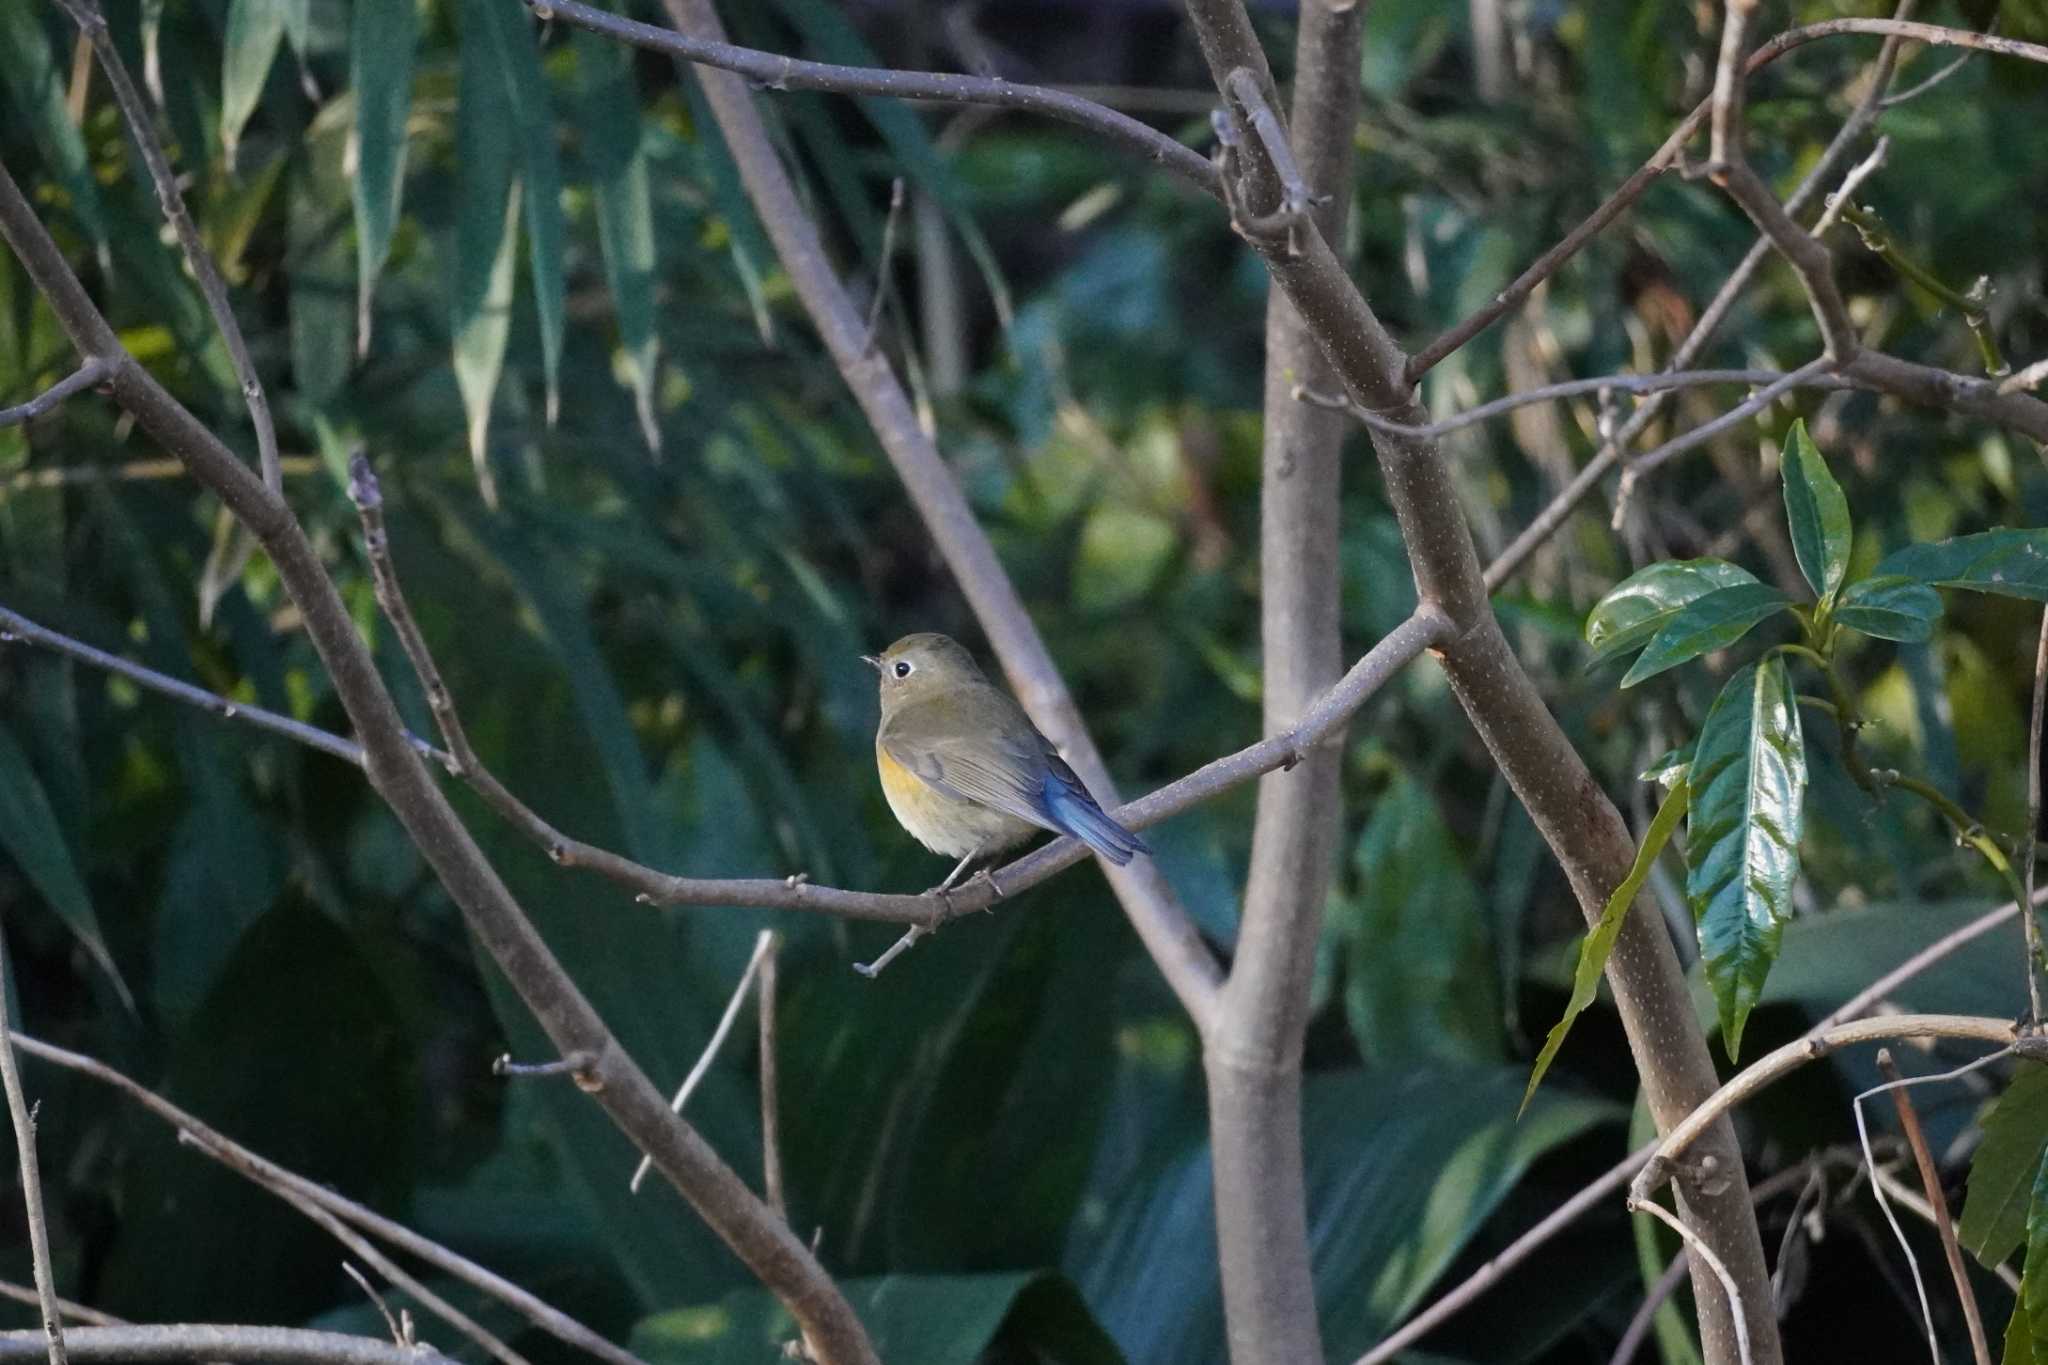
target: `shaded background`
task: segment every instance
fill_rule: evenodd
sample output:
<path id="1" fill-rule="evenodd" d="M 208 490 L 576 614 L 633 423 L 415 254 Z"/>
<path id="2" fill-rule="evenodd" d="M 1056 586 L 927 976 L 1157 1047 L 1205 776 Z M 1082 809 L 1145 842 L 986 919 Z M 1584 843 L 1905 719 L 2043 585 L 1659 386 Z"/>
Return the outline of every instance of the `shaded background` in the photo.
<path id="1" fill-rule="evenodd" d="M 668 63 L 551 30 L 497 0 L 423 2 L 416 53 L 338 0 L 110 4 L 117 41 L 154 83 L 195 216 L 223 267 L 280 422 L 292 496 L 423 734 L 427 714 L 373 602 L 341 469 L 360 444 L 382 473 L 400 570 L 485 761 L 557 826 L 666 869 L 915 892 L 945 870 L 892 825 L 871 774 L 872 676 L 855 656 L 909 630 L 975 628 L 791 296 L 688 79 Z M 625 1192 L 635 1154 L 569 1085 L 491 1079 L 492 1056 L 542 1057 L 543 1043 L 357 771 L 16 645 L 0 651 L 0 891 L 26 1029 L 109 1060 L 263 1152 L 460 1248 L 659 1360 L 770 1359 L 781 1326 L 671 1191 Z M 853 1288 L 891 1361 L 1209 1361 L 1222 1355 L 1197 1044 L 1096 874 L 1083 868 L 924 944 L 872 984 L 846 970 L 886 944 L 886 929 L 737 909 L 658 912 L 548 861 L 470 800 L 469 821 L 567 966 L 657 1082 L 694 1061 L 763 924 L 784 929 L 781 1101 L 793 1222 Z M 884 294 L 881 328 L 1129 793 L 1258 737 L 1257 494 L 1263 272 L 1207 200 L 1067 130 L 1011 116 L 785 93 L 767 105 L 849 277 Z M 1429 664 L 1412 668 L 1353 724 L 1345 771 L 1348 835 L 1320 955 L 1305 1116 L 1316 1269 L 1331 1359 L 1345 1360 L 1627 1150 L 1635 1073 L 1604 1009 L 1583 1020 L 1528 1118 L 1512 1121 L 1530 1053 L 1563 1004 L 1579 911 Z M 1350 261 L 1394 333 L 1417 344 L 1482 302 L 1635 169 L 1707 87 L 1718 8 L 1595 1 L 1510 7 L 1497 45 L 1461 6 L 1374 0 Z M 1696 728 L 1719 679 L 1696 668 L 1620 696 L 1577 641 L 1584 608 L 1637 562 L 1710 551 L 1795 582 L 1770 459 L 1794 411 L 1806 415 L 1857 511 L 1859 565 L 1908 539 L 2048 520 L 2048 475 L 2024 442 L 1863 394 L 1806 398 L 1662 476 L 1620 536 L 1590 503 L 1496 600 L 1520 652 L 1624 811 L 1647 823 L 1641 764 Z M 111 407 L 88 396 L 0 440 L 0 601 L 52 626 L 213 689 L 333 728 L 345 722 L 270 570 Z M 134 1318 L 378 1325 L 325 1236 L 90 1083 L 30 1061 L 63 1291 Z M 254 451 L 238 391 L 106 95 L 53 6 L 0 5 L 0 147 L 134 352 L 233 445 Z M 778 0 L 727 9 L 737 42 L 829 60 L 927 65 L 1073 84 L 1204 146 L 1212 95 L 1175 9 L 1139 1 L 991 6 Z M 2021 364 L 2043 354 L 2044 72 L 1980 58 L 1881 121 L 1891 160 L 1866 191 L 1912 253 L 1958 287 L 1989 274 L 1999 341 Z M 1671 176 L 1505 323 L 1438 367 L 1423 392 L 1440 412 L 1553 379 L 1661 364 L 1753 235 L 1721 196 Z M 1997 891 L 1916 805 L 1869 805 L 1817 742 L 1801 910 L 1748 1043 L 1758 1056 Z M 2024 704 L 2036 623 L 2021 603 L 1968 597 L 1926 646 L 1868 645 L 1849 667 L 1879 727 L 1872 757 L 1922 772 L 2007 833 L 2024 820 Z M 1618 1198 L 1427 1345 L 1435 1359 L 1477 1362 L 1605 1360 L 1646 1275 Z M 1896 1358 L 1918 1317 L 1868 1199 L 1830 1208 L 1833 1235 L 1799 1254 L 1786 1327 L 1791 1358 Z M 1483 554 L 1499 548 L 1591 450 L 1600 411 L 1592 400 L 1534 409 L 1448 442 Z M 1833 135 L 1876 44 L 1843 39 L 1778 62 L 1752 87 L 1753 158 L 1783 188 Z M 1164 870 L 1217 944 L 1232 940 L 1253 801 L 1248 787 L 1152 832 Z M 1343 510 L 1347 650 L 1359 653 L 1414 605 L 1399 539 L 1360 440 Z M 1854 314 L 1889 350 L 1970 372 L 1966 329 L 1843 233 L 1832 239 Z M 1760 1173 L 1846 1140 L 1867 1059 L 1803 1072 L 1746 1115 Z M 1702 363 L 1795 367 L 1815 345 L 1791 276 L 1771 265 Z M 11 260 L 0 261 L 0 404 L 22 401 L 72 368 L 71 351 Z M 690 1113 L 750 1181 L 760 1164 L 753 1042 L 740 1031 Z M 2017 1014 L 2017 945 L 1994 934 L 1909 989 L 1913 1007 Z M 404 132 L 403 199 L 357 203 L 391 137 L 350 138 L 363 99 Z M 396 224 L 356 355 L 364 214 Z M 1958 1086 L 1924 1100 L 1937 1145 L 1962 1140 L 1982 1094 Z M 1278 3 L 1259 11 L 1284 78 L 1293 18 Z M 15 1191 L 0 1269 L 28 1279 Z M 1999 31 L 2042 38 L 2039 6 L 2005 6 Z M 1939 6 L 1915 17 L 1982 27 L 1988 8 Z M 1727 400 L 1690 393 L 1672 407 L 1690 425 Z M 883 258 L 893 176 L 911 203 Z M 1766 7 L 1772 25 L 1839 9 Z"/>

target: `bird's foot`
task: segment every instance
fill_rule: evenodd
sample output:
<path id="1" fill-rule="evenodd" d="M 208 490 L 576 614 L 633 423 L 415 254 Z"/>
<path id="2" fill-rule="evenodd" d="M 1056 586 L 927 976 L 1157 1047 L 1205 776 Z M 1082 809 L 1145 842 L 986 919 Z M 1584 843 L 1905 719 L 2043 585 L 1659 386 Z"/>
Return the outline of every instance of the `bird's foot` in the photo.
<path id="1" fill-rule="evenodd" d="M 987 883 L 995 900 L 1006 899 L 1006 894 L 992 868 L 982 868 L 969 881 L 970 886 L 977 882 Z M 993 901 L 981 907 L 985 913 L 992 913 Z"/>

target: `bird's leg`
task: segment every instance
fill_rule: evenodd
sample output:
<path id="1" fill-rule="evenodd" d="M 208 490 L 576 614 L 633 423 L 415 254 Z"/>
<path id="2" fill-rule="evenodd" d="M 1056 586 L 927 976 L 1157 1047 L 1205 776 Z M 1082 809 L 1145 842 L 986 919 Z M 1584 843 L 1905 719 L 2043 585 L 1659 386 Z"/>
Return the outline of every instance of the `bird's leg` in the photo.
<path id="1" fill-rule="evenodd" d="M 977 871 L 969 881 L 970 886 L 977 882 L 985 882 L 990 888 L 996 900 L 1004 899 L 1007 894 L 998 879 L 993 866 L 987 866 Z M 983 906 L 984 913 L 992 913 L 993 904 Z"/>
<path id="2" fill-rule="evenodd" d="M 974 862 L 982 853 L 981 845 L 975 845 L 956 865 L 943 881 L 924 894 L 944 897 L 957 881 L 968 866 Z"/>

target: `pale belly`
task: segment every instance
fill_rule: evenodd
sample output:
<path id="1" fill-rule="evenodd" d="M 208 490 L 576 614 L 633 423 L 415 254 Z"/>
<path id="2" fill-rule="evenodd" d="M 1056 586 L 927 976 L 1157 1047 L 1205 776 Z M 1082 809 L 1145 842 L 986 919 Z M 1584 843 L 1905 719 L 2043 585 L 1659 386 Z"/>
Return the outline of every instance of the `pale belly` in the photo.
<path id="1" fill-rule="evenodd" d="M 885 797 L 898 822 L 924 846 L 939 854 L 960 859 L 976 851 L 987 853 L 1006 848 L 1027 838 L 1037 827 L 999 811 L 937 791 L 897 764 L 877 746 L 878 768 Z"/>

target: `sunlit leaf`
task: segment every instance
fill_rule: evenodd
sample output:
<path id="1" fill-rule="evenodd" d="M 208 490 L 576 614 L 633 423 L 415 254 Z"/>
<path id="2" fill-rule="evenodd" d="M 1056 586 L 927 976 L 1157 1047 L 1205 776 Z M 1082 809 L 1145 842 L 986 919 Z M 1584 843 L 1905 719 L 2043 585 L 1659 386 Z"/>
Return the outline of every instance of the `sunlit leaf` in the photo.
<path id="1" fill-rule="evenodd" d="M 1689 602 L 1715 591 L 1759 582 L 1747 571 L 1724 560 L 1709 558 L 1655 563 L 1629 576 L 1607 593 L 1588 615 L 1585 626 L 1585 641 L 1593 648 L 1596 665 L 1644 644 Z"/>
<path id="2" fill-rule="evenodd" d="M 1637 776 L 1639 781 L 1655 784 L 1664 788 L 1670 788 L 1683 783 L 1691 763 L 1693 752 L 1693 745 L 1685 745 L 1670 750 L 1650 762 Z"/>
<path id="3" fill-rule="evenodd" d="M 1781 470 L 1789 528 L 1796 556 L 1809 583 L 1822 599 L 1831 599 L 1839 590 L 1846 576 L 1853 535 L 1847 500 L 1808 433 L 1803 418 L 1794 420 L 1785 444 Z"/>
<path id="4" fill-rule="evenodd" d="M 585 162 L 592 181 L 603 260 L 642 433 L 651 451 L 661 449 L 654 390 L 658 359 L 658 338 L 654 324 L 656 250 L 648 166 L 642 142 L 640 116 L 629 63 L 620 44 L 579 30 L 575 37 L 580 118 Z"/>
<path id="5" fill-rule="evenodd" d="M 2048 529 L 2002 528 L 1935 542 L 1908 545 L 1882 559 L 1872 571 L 1873 576 L 1896 575 L 1938 586 L 2048 602 Z"/>
<path id="6" fill-rule="evenodd" d="M 61 919 L 127 1000 L 128 991 L 109 953 L 86 885 L 78 870 L 41 781 L 10 731 L 0 726 L 0 848 L 4 848 L 26 880 Z"/>
<path id="7" fill-rule="evenodd" d="M 1576 1018 L 1592 1003 L 1606 962 L 1625 917 L 1656 861 L 1685 814 L 1689 790 L 1681 779 L 1667 791 L 1628 873 L 1610 896 L 1599 921 L 1580 943 L 1573 979 L 1573 988 L 1562 1017 L 1551 1029 L 1535 1061 L 1522 1101 L 1522 1111 L 1526 1110 Z"/>
<path id="8" fill-rule="evenodd" d="M 413 71 L 417 41 L 417 0 L 354 0 L 350 44 L 350 77 L 355 99 L 355 173 L 350 182 L 356 229 L 358 265 L 357 353 L 367 353 L 371 328 L 371 297 L 398 223 L 404 178 L 407 120 L 411 108 Z"/>
<path id="9" fill-rule="evenodd" d="M 1842 625 L 1868 635 L 1897 641 L 1914 642 L 1928 640 L 1944 609 L 1938 592 L 1921 581 L 1898 575 L 1862 578 L 1843 591 L 1833 616 Z"/>
<path id="10" fill-rule="evenodd" d="M 230 0 L 226 26 L 220 118 L 220 137 L 229 166 L 233 166 L 242 133 L 258 105 L 286 30 L 286 6 L 275 0 Z"/>
<path id="11" fill-rule="evenodd" d="M 1798 709 L 1782 661 L 1774 656 L 1739 670 L 1724 686 L 1702 726 L 1688 780 L 1691 804 L 1687 843 L 1688 891 L 1708 980 L 1715 994 L 1728 1055 L 1738 1055 L 1743 1027 L 1776 956 L 1784 924 L 1791 916 L 1791 891 L 1797 875 L 1807 765 Z"/>
<path id="12" fill-rule="evenodd" d="M 2028 1212 L 2035 1176 L 2048 1149 L 2048 1065 L 2022 1061 L 2006 1091 L 1993 1104 L 1982 1119 L 1983 1139 L 1971 1162 L 1966 1195 L 1957 1230 L 1961 1243 L 1989 1268 L 2001 1264 L 2026 1240 Z"/>
<path id="13" fill-rule="evenodd" d="M 1788 608 L 1791 600 L 1775 588 L 1758 581 L 1715 590 L 1684 605 L 1664 623 L 1619 683 L 1625 689 L 1699 656 L 1731 645 L 1756 625 Z"/>

